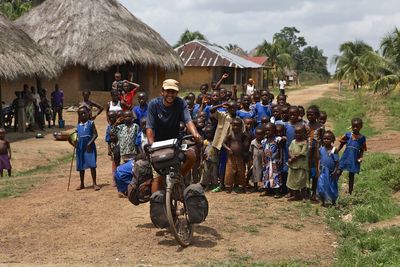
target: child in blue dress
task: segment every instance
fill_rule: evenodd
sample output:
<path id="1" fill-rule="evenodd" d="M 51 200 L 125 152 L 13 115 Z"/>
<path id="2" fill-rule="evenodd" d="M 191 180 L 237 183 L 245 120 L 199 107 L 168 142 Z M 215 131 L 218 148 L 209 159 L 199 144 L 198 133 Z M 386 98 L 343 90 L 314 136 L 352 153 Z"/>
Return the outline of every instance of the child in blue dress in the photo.
<path id="1" fill-rule="evenodd" d="M 363 127 L 363 123 L 362 119 L 358 118 L 353 118 L 351 122 L 352 126 L 352 132 L 347 132 L 340 140 L 340 145 L 338 151 L 340 151 L 346 144 L 346 148 L 340 160 L 339 164 L 339 168 L 341 172 L 345 170 L 349 172 L 349 194 L 352 194 L 353 189 L 354 185 L 354 178 L 356 173 L 358 174 L 360 170 L 360 164 L 363 159 L 363 153 L 367 150 L 366 143 L 366 137 L 361 134 L 360 131 Z"/>
<path id="2" fill-rule="evenodd" d="M 98 136 L 94 121 L 89 120 L 89 109 L 85 106 L 81 106 L 78 110 L 78 120 L 77 131 L 78 141 L 76 147 L 76 158 L 77 170 L 80 174 L 80 185 L 76 190 L 80 190 L 85 188 L 84 182 L 85 170 L 90 168 L 92 177 L 93 185 L 94 190 L 98 191 L 100 188 L 96 182 L 96 167 L 97 156 L 96 147 L 94 142 Z"/>
<path id="3" fill-rule="evenodd" d="M 326 131 L 323 136 L 323 146 L 319 150 L 319 157 L 320 161 L 319 168 L 319 173 L 320 173 L 318 181 L 317 191 L 320 198 L 323 206 L 325 206 L 326 201 L 330 201 L 334 206 L 338 197 L 338 172 L 339 158 L 338 154 L 333 145 L 335 138 L 334 134 L 330 131 Z"/>

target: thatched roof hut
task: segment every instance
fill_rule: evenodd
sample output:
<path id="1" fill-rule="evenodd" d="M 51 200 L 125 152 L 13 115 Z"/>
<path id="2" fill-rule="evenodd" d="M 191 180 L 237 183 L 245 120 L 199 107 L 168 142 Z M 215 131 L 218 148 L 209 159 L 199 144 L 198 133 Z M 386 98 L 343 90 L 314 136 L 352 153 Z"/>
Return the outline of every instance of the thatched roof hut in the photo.
<path id="1" fill-rule="evenodd" d="M 160 67 L 167 71 L 181 70 L 183 66 L 179 58 L 167 42 L 155 31 L 134 16 L 116 0 L 52 0 L 45 2 L 20 18 L 15 22 L 20 26 L 39 44 L 61 60 L 61 67 L 81 65 L 86 67 L 90 70 L 104 70 L 114 65 L 122 65 L 129 62 L 146 66 L 155 66 Z"/>
<path id="2" fill-rule="evenodd" d="M 60 70 L 60 69 L 54 58 L 44 51 L 23 31 L 14 26 L 10 21 L 0 14 L 0 80 L 15 80 L 21 77 L 46 77 L 51 78 L 56 76 Z"/>

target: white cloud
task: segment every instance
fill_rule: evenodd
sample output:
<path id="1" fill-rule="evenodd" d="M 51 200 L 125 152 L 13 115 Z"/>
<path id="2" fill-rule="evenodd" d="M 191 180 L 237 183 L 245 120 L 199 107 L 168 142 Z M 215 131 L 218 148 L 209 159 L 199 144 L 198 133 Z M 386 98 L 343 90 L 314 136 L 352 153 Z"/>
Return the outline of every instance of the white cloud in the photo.
<path id="1" fill-rule="evenodd" d="M 279 32 L 284 26 L 295 26 L 306 39 L 308 45 L 317 46 L 324 51 L 328 58 L 337 53 L 340 44 L 346 41 L 363 40 L 378 49 L 381 38 L 395 27 L 400 24 L 400 2 L 393 0 L 382 1 L 370 0 L 361 0 L 357 1 L 341 0 L 330 1 L 322 0 L 310 0 L 306 1 L 286 0 L 275 1 L 269 0 L 250 0 L 244 1 L 222 0 L 165 0 L 161 1 L 155 0 L 120 0 L 134 15 L 156 30 L 171 44 L 175 44 L 181 34 L 185 29 L 198 30 L 204 34 L 210 41 L 223 45 L 230 43 L 237 44 L 246 50 L 251 50 L 264 40 L 271 40 L 274 33 Z"/>

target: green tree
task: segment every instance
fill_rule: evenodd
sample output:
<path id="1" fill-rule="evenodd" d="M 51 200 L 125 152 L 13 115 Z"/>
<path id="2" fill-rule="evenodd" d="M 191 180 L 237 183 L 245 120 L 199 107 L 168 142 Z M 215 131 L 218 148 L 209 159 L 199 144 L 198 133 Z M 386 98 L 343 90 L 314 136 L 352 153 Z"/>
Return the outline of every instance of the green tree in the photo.
<path id="1" fill-rule="evenodd" d="M 236 55 L 242 56 L 247 55 L 246 51 L 241 48 L 241 47 L 236 44 L 229 43 L 224 49 Z"/>
<path id="2" fill-rule="evenodd" d="M 272 83 L 273 87 L 275 79 L 277 76 L 283 76 L 285 69 L 289 68 L 293 65 L 293 60 L 292 56 L 288 53 L 287 48 L 287 42 L 285 41 L 273 39 L 272 44 L 265 40 L 256 48 L 256 56 L 267 56 L 268 58 L 267 65 L 268 63 L 268 69 L 271 69 Z M 267 78 L 269 75 L 267 72 Z"/>
<path id="3" fill-rule="evenodd" d="M 373 64 L 375 72 L 377 73 L 376 78 L 371 84 L 371 87 L 376 91 L 389 91 L 399 85 L 400 81 L 400 30 L 396 27 L 392 32 L 387 34 L 382 40 L 380 46 L 382 54 L 382 58 L 377 58 Z"/>
<path id="4" fill-rule="evenodd" d="M 340 50 L 341 54 L 333 56 L 333 61 L 336 65 L 335 75 L 338 79 L 343 80 L 347 80 L 352 87 L 358 88 L 367 83 L 371 81 L 376 77 L 377 73 L 377 69 L 381 61 L 379 55 L 373 50 L 371 46 L 362 41 L 356 41 L 354 42 L 348 42 L 344 43 L 340 46 Z"/>
<path id="5" fill-rule="evenodd" d="M 2 13 L 11 20 L 14 20 L 18 18 L 27 12 L 33 7 L 38 5 L 45 1 L 43 0 L 0 0 L 0 12 Z"/>
<path id="6" fill-rule="evenodd" d="M 327 57 L 323 55 L 323 50 L 319 49 L 318 48 L 317 46 L 311 47 L 312 46 L 308 46 L 303 49 L 301 56 L 302 70 L 309 72 L 311 72 L 322 75 L 323 76 L 329 76 L 329 72 L 327 70 Z"/>
<path id="7" fill-rule="evenodd" d="M 191 32 L 188 28 L 184 33 L 182 33 L 178 41 L 174 46 L 174 48 L 175 48 L 188 42 L 195 40 L 203 40 L 207 41 L 206 36 L 201 33 L 198 31 Z"/>
<path id="8" fill-rule="evenodd" d="M 285 28 L 281 29 L 279 33 L 275 33 L 274 35 L 274 39 L 277 40 L 282 40 L 286 41 L 289 45 L 294 47 L 299 50 L 303 47 L 307 45 L 307 42 L 306 42 L 304 37 L 296 35 L 301 32 L 295 27 L 283 27 Z"/>

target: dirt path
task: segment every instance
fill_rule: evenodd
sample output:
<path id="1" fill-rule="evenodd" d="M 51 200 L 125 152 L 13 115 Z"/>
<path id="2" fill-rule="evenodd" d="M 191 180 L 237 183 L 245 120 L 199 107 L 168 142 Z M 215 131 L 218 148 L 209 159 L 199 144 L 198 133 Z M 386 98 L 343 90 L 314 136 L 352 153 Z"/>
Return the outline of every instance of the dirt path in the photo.
<path id="1" fill-rule="evenodd" d="M 207 193 L 210 204 L 210 213 L 206 222 L 196 228 L 194 244 L 186 249 L 181 249 L 167 232 L 153 227 L 149 218 L 149 205 L 145 204 L 135 207 L 126 200 L 117 198 L 116 190 L 111 185 L 110 162 L 107 156 L 104 142 L 105 116 L 100 116 L 96 121 L 99 132 L 98 149 L 98 179 L 103 188 L 96 193 L 92 188 L 81 191 L 66 191 L 69 167 L 68 163 L 60 165 L 57 169 L 39 175 L 46 177 L 46 183 L 24 194 L 20 197 L 0 200 L 0 263 L 13 264 L 41 265 L 45 264 L 65 266 L 78 265 L 108 265 L 131 266 L 138 264 L 145 266 L 193 266 L 203 262 L 247 260 L 261 262 L 304 261 L 317 266 L 327 266 L 333 261 L 335 236 L 331 233 L 319 214 L 319 207 L 305 203 L 290 203 L 283 199 L 275 199 L 268 197 L 259 197 L 258 194 L 230 195 L 223 193 Z M 66 143 L 53 141 L 49 134 L 45 139 L 28 139 L 11 144 L 16 158 L 25 162 L 13 162 L 15 168 L 28 169 L 33 166 L 45 164 L 48 160 L 71 154 L 71 147 Z M 296 98 L 295 104 L 304 104 L 334 90 L 332 85 L 322 85 L 307 89 L 289 92 L 290 100 Z M 73 125 L 77 118 L 69 113 L 66 117 L 67 124 Z M 73 172 L 72 189 L 78 185 L 78 174 Z M 5 179 L 25 179 L 23 177 Z M 29 148 L 28 154 L 22 152 Z M 88 185 L 90 180 L 87 175 Z"/>

